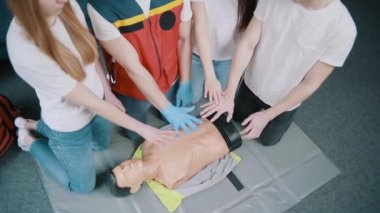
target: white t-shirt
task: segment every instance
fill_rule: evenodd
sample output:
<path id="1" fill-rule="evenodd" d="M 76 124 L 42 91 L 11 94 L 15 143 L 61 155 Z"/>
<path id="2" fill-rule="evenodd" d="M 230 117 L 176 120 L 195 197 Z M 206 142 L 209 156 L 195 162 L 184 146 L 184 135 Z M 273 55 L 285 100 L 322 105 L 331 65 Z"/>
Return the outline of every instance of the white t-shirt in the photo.
<path id="1" fill-rule="evenodd" d="M 9 57 L 17 74 L 34 88 L 39 99 L 41 108 L 41 116 L 44 122 L 53 130 L 65 132 L 69 132 L 78 130 L 88 124 L 94 116 L 94 113 L 83 107 L 70 103 L 62 98 L 72 91 L 77 83 L 77 81 L 63 71 L 59 65 L 36 46 L 33 41 L 29 39 L 25 31 L 14 18 L 12 21 L 7 34 L 7 46 L 9 53 Z M 98 98 L 103 98 L 103 88 L 99 77 L 95 68 L 95 63 L 83 66 L 87 77 L 81 83 L 93 92 Z M 61 20 L 57 19 L 55 23 L 51 28 L 53 35 L 78 57 L 81 62 L 80 55 L 72 41 Z M 75 0 L 69 0 L 77 16 L 83 25 L 86 24 L 84 16 L 79 6 Z"/>
<path id="2" fill-rule="evenodd" d="M 291 0 L 260 0 L 254 14 L 258 19 L 262 21 L 262 31 L 260 40 L 256 48 L 252 59 L 246 70 L 244 78 L 246 85 L 263 101 L 267 104 L 272 106 L 278 103 L 289 94 L 292 89 L 299 84 L 312 66 L 318 61 L 323 62 L 336 67 L 342 66 L 350 51 L 356 36 L 356 29 L 355 24 L 346 8 L 339 0 L 335 0 L 325 8 L 317 10 L 309 10 L 295 3 Z"/>
<path id="3" fill-rule="evenodd" d="M 209 28 L 210 47 L 211 51 L 211 56 L 213 60 L 225 60 L 232 59 L 236 44 L 235 34 L 236 24 L 237 26 L 238 0 L 190 0 L 193 2 L 204 2 L 205 8 L 206 9 Z M 194 41 L 193 52 L 199 55 L 199 50 L 197 46 L 195 39 Z"/>
<path id="4" fill-rule="evenodd" d="M 87 8 L 92 24 L 95 35 L 97 39 L 103 41 L 107 41 L 112 40 L 121 36 L 122 36 L 118 29 L 111 23 L 104 18 L 104 17 L 99 14 L 91 4 L 87 4 Z M 190 0 L 184 0 L 183 7 L 181 13 L 181 22 L 186 22 L 190 21 L 192 16 L 192 12 L 190 4 Z M 150 3 L 151 0 L 136 0 L 136 1 L 143 11 L 146 17 L 150 16 L 149 15 Z"/>

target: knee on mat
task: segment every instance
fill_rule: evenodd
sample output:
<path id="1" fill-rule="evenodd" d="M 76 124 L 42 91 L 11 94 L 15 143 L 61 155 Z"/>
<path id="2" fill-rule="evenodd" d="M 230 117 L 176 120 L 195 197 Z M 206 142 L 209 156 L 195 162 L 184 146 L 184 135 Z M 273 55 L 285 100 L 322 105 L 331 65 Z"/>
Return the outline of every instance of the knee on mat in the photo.
<path id="1" fill-rule="evenodd" d="M 110 142 L 109 140 L 108 142 L 106 142 L 100 145 L 101 144 L 97 145 L 94 145 L 93 148 L 94 151 L 99 151 L 104 150 L 109 146 Z"/>
<path id="2" fill-rule="evenodd" d="M 235 108 L 234 111 L 233 116 L 233 120 L 239 123 L 241 123 L 248 117 L 249 113 L 240 111 Z"/>
<path id="3" fill-rule="evenodd" d="M 80 194 L 88 194 L 92 192 L 95 188 L 95 178 L 92 179 L 94 180 L 86 180 L 76 185 L 69 185 L 70 191 Z"/>
<path id="4" fill-rule="evenodd" d="M 264 146 L 273 146 L 280 142 L 282 137 L 282 136 L 280 137 L 261 137 L 259 138 L 259 142 Z"/>
<path id="5" fill-rule="evenodd" d="M 193 98 L 191 103 L 195 105 L 196 104 L 201 100 L 202 96 L 202 92 L 201 90 L 200 94 L 195 93 L 193 94 Z"/>

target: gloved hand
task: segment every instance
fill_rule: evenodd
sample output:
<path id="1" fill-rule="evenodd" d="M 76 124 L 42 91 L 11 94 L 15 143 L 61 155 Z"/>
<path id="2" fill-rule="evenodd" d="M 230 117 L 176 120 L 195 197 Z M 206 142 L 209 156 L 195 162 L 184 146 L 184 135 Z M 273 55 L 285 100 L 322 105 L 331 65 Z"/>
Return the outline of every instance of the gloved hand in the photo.
<path id="1" fill-rule="evenodd" d="M 194 106 L 190 107 L 175 107 L 171 104 L 169 102 L 169 105 L 164 108 L 161 112 L 173 127 L 175 131 L 178 131 L 181 127 L 187 135 L 191 133 L 189 127 L 194 130 L 198 130 L 198 129 L 197 125 L 202 123 L 203 121 L 192 116 L 188 114 L 190 112 L 194 110 Z"/>
<path id="2" fill-rule="evenodd" d="M 193 93 L 192 86 L 190 82 L 180 82 L 178 90 L 176 96 L 176 106 L 179 107 L 185 107 L 190 106 L 193 98 Z"/>

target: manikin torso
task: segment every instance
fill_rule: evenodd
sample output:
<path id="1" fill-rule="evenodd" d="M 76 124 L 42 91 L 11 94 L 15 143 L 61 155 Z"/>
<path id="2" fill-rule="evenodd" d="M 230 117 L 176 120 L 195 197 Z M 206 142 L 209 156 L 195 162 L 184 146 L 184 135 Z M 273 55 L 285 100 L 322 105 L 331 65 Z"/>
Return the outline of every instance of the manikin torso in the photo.
<path id="1" fill-rule="evenodd" d="M 207 165 L 229 153 L 229 150 L 224 139 L 221 135 L 216 127 L 208 120 L 204 120 L 197 131 L 193 131 L 190 135 L 180 132 L 180 136 L 176 141 L 157 145 L 146 141 L 142 145 L 142 150 L 143 156 L 142 160 L 128 160 L 123 162 L 113 169 L 113 172 L 116 177 L 118 187 L 131 187 L 132 194 L 137 191 L 142 181 L 149 179 L 153 179 L 171 189 L 176 188 L 185 182 Z"/>
<path id="2" fill-rule="evenodd" d="M 148 161 L 153 161 L 149 163 L 158 163 L 157 176 L 153 179 L 163 184 L 168 188 L 176 188 L 185 182 L 198 172 L 204 168 L 205 166 L 229 153 L 229 150 L 224 139 L 214 125 L 207 120 L 205 120 L 203 124 L 199 127 L 199 131 L 194 131 L 191 135 L 181 133 L 178 141 L 165 144 L 163 147 L 150 143 L 143 143 L 142 150 L 143 150 L 144 164 Z"/>

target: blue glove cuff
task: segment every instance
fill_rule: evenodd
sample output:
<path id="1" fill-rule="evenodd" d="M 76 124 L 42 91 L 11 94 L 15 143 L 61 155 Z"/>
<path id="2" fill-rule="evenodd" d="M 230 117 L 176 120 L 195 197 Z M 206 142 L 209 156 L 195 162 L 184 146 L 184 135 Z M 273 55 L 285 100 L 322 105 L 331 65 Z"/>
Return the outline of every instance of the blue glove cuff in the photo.
<path id="1" fill-rule="evenodd" d="M 186 81 L 188 82 L 180 82 L 179 85 L 182 86 L 189 86 L 190 85 L 190 81 Z"/>
<path id="2" fill-rule="evenodd" d="M 161 113 L 166 117 L 171 114 L 169 113 L 171 112 L 176 109 L 175 108 L 170 102 L 162 111 L 161 109 Z"/>

